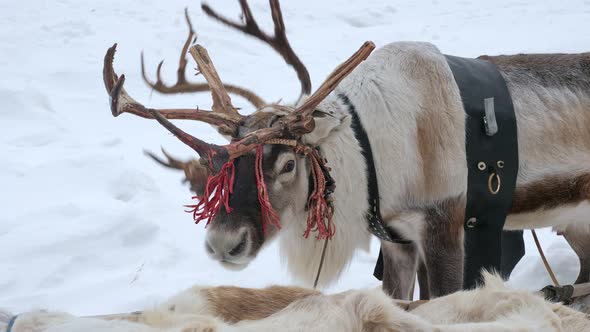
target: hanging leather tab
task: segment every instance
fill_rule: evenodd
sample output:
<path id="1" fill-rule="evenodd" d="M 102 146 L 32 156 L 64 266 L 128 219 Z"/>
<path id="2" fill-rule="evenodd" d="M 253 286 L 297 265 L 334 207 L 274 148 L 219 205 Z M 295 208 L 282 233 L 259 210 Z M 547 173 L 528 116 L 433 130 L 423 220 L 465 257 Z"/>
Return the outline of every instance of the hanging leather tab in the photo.
<path id="1" fill-rule="evenodd" d="M 498 131 L 498 126 L 496 120 L 494 106 L 494 97 L 484 99 L 484 111 L 485 109 L 484 124 L 487 136 L 494 136 Z"/>

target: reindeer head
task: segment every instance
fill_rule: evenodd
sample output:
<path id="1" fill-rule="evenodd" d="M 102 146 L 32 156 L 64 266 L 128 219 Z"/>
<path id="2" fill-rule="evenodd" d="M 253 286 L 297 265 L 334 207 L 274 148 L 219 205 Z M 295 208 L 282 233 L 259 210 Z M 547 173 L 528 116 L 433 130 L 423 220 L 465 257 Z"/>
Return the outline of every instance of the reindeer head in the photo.
<path id="1" fill-rule="evenodd" d="M 150 109 L 135 100 L 122 88 L 126 77 L 116 75 L 112 66 L 116 44 L 106 52 L 103 73 L 105 86 L 111 98 L 111 110 L 114 116 L 129 113 L 157 121 L 183 142 L 195 150 L 201 158 L 183 163 L 164 152 L 169 161 L 164 161 L 152 154 L 149 155 L 164 166 L 183 170 L 192 190 L 196 192 L 197 204 L 190 206 L 196 221 L 205 220 L 209 224 L 206 245 L 207 254 L 231 268 L 245 267 L 257 254 L 262 246 L 276 235 L 280 228 L 279 219 L 300 214 L 308 209 L 308 235 L 311 230 L 319 230 L 319 238 L 332 236 L 334 231 L 331 225 L 332 206 L 329 195 L 334 186 L 324 161 L 315 148 L 322 137 L 339 123 L 316 109 L 319 103 L 359 64 L 370 54 L 374 47 L 373 43 L 367 42 L 348 60 L 335 69 L 319 89 L 296 107 L 266 103 L 254 93 L 244 88 L 222 83 L 205 48 L 200 45 L 190 46 L 194 33 L 186 11 L 185 14 L 190 31 L 181 53 L 176 84 L 170 86 L 163 83 L 160 77 L 161 62 L 157 69 L 157 82 L 151 82 L 146 76 L 142 58 L 143 79 L 156 91 L 168 94 L 190 92 L 210 91 L 213 99 L 211 111 L 199 109 Z M 240 0 L 244 24 L 233 22 L 221 16 L 206 5 L 202 5 L 203 12 L 219 21 L 267 43 L 282 56 L 287 63 L 294 68 L 301 83 L 300 100 L 311 93 L 311 82 L 307 70 L 292 49 L 287 39 L 278 0 L 269 0 L 275 29 L 273 37 L 261 31 L 253 17 L 246 0 Z M 211 124 L 223 135 L 230 138 L 230 143 L 222 146 L 207 143 L 183 131 L 171 123 L 169 119 L 197 120 Z M 195 84 L 185 79 L 186 57 L 187 52 L 191 54 L 207 83 Z M 229 93 L 242 96 L 254 105 L 256 112 L 243 117 L 232 104 Z"/>

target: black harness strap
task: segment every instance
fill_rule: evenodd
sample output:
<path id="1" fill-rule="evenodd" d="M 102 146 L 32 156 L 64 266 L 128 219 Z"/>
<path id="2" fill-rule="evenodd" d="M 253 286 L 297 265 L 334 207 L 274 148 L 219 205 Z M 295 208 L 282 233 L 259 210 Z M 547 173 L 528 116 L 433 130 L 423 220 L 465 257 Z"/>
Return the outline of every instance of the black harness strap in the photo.
<path id="1" fill-rule="evenodd" d="M 473 288 L 480 279 L 480 273 L 483 268 L 490 270 L 501 271 L 502 261 L 502 232 L 506 217 L 511 206 L 516 183 L 519 162 L 516 120 L 511 96 L 504 80 L 496 66 L 487 61 L 449 56 L 445 56 L 459 88 L 466 115 L 466 151 L 468 171 L 467 201 L 465 213 L 465 251 L 464 288 Z"/>
<path id="2" fill-rule="evenodd" d="M 408 244 L 412 242 L 404 239 L 393 229 L 385 226 L 381 217 L 380 204 L 380 200 L 377 176 L 372 150 L 368 136 L 362 124 L 354 106 L 345 94 L 338 94 L 338 97 L 346 107 L 352 119 L 351 126 L 355 136 L 360 145 L 362 154 L 366 162 L 367 167 L 368 197 L 369 208 L 367 214 L 368 230 L 380 239 L 388 242 Z"/>
<path id="3" fill-rule="evenodd" d="M 342 103 L 347 106 L 350 115 L 352 119 L 351 126 L 355 136 L 361 148 L 362 154 L 367 164 L 368 196 L 369 209 L 367 213 L 368 230 L 380 239 L 386 241 L 403 244 L 408 244 L 412 242 L 405 239 L 398 234 L 394 229 L 386 227 L 382 220 L 380 209 L 380 201 L 377 177 L 371 146 L 368 136 L 362 124 L 354 106 L 345 94 L 339 94 L 338 96 Z M 383 256 L 381 250 L 374 270 L 374 276 L 379 280 L 383 280 Z"/>

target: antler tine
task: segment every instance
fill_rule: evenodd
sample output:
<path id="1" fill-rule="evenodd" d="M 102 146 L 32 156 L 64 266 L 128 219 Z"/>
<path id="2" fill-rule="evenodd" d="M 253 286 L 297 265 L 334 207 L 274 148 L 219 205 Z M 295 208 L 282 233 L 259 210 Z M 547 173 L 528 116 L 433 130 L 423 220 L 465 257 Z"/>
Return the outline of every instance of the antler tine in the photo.
<path id="1" fill-rule="evenodd" d="M 210 86 L 206 83 L 190 83 L 186 78 L 186 67 L 188 62 L 186 56 L 191 43 L 196 39 L 192 23 L 188 14 L 188 9 L 185 8 L 185 17 L 189 30 L 187 38 L 181 50 L 179 57 L 179 62 L 177 70 L 177 82 L 173 85 L 168 85 L 164 83 L 161 77 L 161 69 L 163 64 L 163 60 L 158 64 L 156 72 L 156 81 L 154 82 L 147 77 L 143 52 L 141 54 L 141 69 L 143 80 L 153 89 L 163 94 L 168 94 L 202 92 L 210 91 Z M 242 97 L 247 100 L 258 109 L 267 104 L 264 100 L 252 91 L 232 84 L 224 84 L 225 88 L 228 92 Z"/>
<path id="2" fill-rule="evenodd" d="M 285 27 L 280 7 L 279 0 L 270 0 L 271 11 L 273 20 L 275 27 L 275 39 L 279 47 L 284 50 L 283 56 L 286 57 L 285 61 L 293 66 L 297 74 L 301 84 L 301 96 L 308 95 L 311 91 L 312 86 L 309 73 L 306 68 L 294 51 L 291 46 L 286 35 Z"/>
<path id="3" fill-rule="evenodd" d="M 144 154 L 152 159 L 159 164 L 165 167 L 175 169 L 184 170 L 187 164 L 187 163 L 177 159 L 173 157 L 163 148 L 161 148 L 162 153 L 163 153 L 167 160 L 167 161 L 162 160 L 162 159 L 151 152 L 146 150 L 144 150 Z"/>
<path id="4" fill-rule="evenodd" d="M 375 48 L 375 44 L 370 41 L 366 41 L 350 58 L 336 68 L 313 94 L 300 106 L 299 106 L 295 112 L 304 116 L 310 115 L 321 101 L 325 99 L 338 85 L 343 79 L 347 76 L 361 63 L 368 57 Z"/>
<path id="5" fill-rule="evenodd" d="M 192 23 L 189 16 L 188 12 L 188 8 L 185 8 L 184 15 L 185 13 L 185 19 L 189 28 L 189 33 L 185 42 L 182 48 L 181 53 L 179 56 L 179 65 L 177 71 L 177 84 L 186 83 L 185 70 L 186 66 L 188 62 L 186 58 L 186 55 L 192 39 L 196 40 L 195 32 L 194 32 Z"/>
<path id="6" fill-rule="evenodd" d="M 274 36 L 270 36 L 261 30 L 253 16 L 249 6 L 247 0 L 240 0 L 240 4 L 244 21 L 244 24 L 237 23 L 222 16 L 206 4 L 202 4 L 202 10 L 209 16 L 228 26 L 252 36 L 266 43 L 282 56 L 286 63 L 292 67 L 296 72 L 301 85 L 301 95 L 308 95 L 311 91 L 311 80 L 307 69 L 293 50 L 286 35 L 282 14 L 278 0 L 270 0 L 271 13 L 274 24 Z"/>
<path id="7" fill-rule="evenodd" d="M 210 58 L 206 49 L 200 45 L 196 45 L 191 47 L 189 51 L 197 64 L 199 71 L 205 78 L 208 83 L 212 95 L 213 103 L 212 108 L 213 112 L 223 113 L 239 121 L 243 118 L 232 104 L 231 102 L 231 98 L 227 92 Z"/>
<path id="8" fill-rule="evenodd" d="M 147 76 L 145 69 L 144 56 L 142 51 L 141 55 L 141 66 L 142 76 L 144 80 L 150 87 L 159 92 L 165 94 L 169 94 L 187 92 L 193 92 L 191 91 L 186 91 L 185 86 L 184 86 L 187 82 L 185 75 L 185 69 L 188 61 L 186 59 L 186 54 L 191 43 L 195 35 L 192 24 L 188 15 L 188 9 L 185 7 L 185 17 L 189 30 L 187 38 L 181 50 L 179 58 L 179 64 L 177 70 L 177 80 L 175 84 L 171 86 L 164 84 L 161 78 L 161 69 L 164 61 L 163 60 L 157 65 L 156 75 L 157 79 L 156 82 L 152 82 Z M 207 91 L 207 88 L 203 88 L 197 91 Z"/>

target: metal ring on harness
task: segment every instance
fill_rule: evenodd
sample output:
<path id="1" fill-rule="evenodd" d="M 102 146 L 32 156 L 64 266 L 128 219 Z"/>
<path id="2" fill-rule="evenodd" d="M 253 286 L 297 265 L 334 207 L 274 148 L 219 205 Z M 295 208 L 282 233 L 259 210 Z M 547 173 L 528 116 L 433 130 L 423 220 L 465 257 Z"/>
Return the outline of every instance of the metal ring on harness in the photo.
<path id="1" fill-rule="evenodd" d="M 501 185 L 501 179 L 499 175 L 496 173 L 494 172 L 490 174 L 488 181 L 488 190 L 489 190 L 491 194 L 496 195 L 500 191 Z M 492 188 L 492 181 L 495 176 L 497 180 L 497 186 L 495 190 L 493 189 Z"/>

